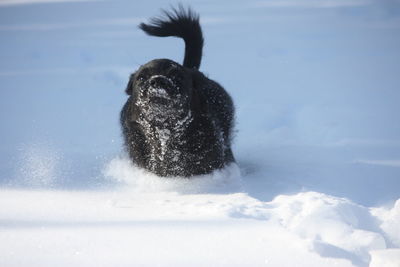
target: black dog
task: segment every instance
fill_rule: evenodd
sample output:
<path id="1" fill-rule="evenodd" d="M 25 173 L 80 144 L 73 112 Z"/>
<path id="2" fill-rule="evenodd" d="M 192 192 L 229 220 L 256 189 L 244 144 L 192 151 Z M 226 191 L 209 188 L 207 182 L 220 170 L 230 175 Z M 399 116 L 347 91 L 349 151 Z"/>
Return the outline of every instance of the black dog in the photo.
<path id="1" fill-rule="evenodd" d="M 164 11 L 165 18 L 153 18 L 150 24 L 140 24 L 140 28 L 149 35 L 164 37 L 173 36 L 182 38 L 185 42 L 185 53 L 183 66 L 168 59 L 156 59 L 140 67 L 136 72 L 131 75 L 126 91 L 129 97 L 121 112 L 121 123 L 126 147 L 130 157 L 135 164 L 160 176 L 189 176 L 209 173 L 214 170 L 224 167 L 228 163 L 233 162 L 234 158 L 231 149 L 231 136 L 234 114 L 234 108 L 231 98 L 220 85 L 204 76 L 198 69 L 200 65 L 202 55 L 203 39 L 198 14 L 180 7 L 169 12 Z"/>

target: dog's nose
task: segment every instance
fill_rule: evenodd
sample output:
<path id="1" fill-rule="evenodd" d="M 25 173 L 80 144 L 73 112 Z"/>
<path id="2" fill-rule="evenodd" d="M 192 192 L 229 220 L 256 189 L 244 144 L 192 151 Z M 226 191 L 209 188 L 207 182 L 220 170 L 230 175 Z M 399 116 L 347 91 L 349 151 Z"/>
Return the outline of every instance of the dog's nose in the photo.
<path id="1" fill-rule="evenodd" d="M 149 79 L 151 80 L 149 82 L 151 87 L 152 86 L 154 88 L 160 88 L 167 89 L 173 86 L 172 82 L 167 78 L 162 76 L 155 76 Z"/>

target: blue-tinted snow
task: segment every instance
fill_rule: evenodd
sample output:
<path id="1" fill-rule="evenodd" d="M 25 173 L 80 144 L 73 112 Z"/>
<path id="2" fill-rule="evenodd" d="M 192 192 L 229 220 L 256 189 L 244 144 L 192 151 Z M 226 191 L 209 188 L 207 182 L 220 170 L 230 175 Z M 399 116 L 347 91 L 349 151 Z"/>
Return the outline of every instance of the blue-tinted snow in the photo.
<path id="1" fill-rule="evenodd" d="M 235 155 L 242 170 L 245 190 L 251 195 L 262 200 L 270 200 L 278 194 L 312 190 L 348 198 L 358 203 L 369 206 L 392 201 L 400 197 L 399 165 L 375 164 L 380 161 L 395 161 L 400 159 L 400 125 L 398 121 L 400 93 L 398 71 L 400 67 L 400 5 L 398 1 L 361 1 L 326 1 L 322 4 L 315 1 L 234 1 L 193 1 L 189 4 L 201 14 L 205 37 L 204 55 L 201 70 L 222 84 L 233 96 L 237 109 L 237 131 L 234 147 Z M 138 23 L 159 13 L 159 8 L 167 8 L 169 3 L 162 1 L 80 1 L 76 2 L 44 3 L 0 6 L 0 119 L 1 123 L 0 182 L 1 186 L 75 188 L 89 188 L 95 186 L 109 186 L 109 181 L 103 178 L 102 172 L 109 161 L 122 153 L 122 143 L 118 119 L 120 110 L 126 98 L 123 92 L 129 76 L 138 66 L 154 58 L 168 58 L 181 62 L 183 54 L 183 41 L 172 38 L 156 38 L 147 36 L 136 27 Z"/>

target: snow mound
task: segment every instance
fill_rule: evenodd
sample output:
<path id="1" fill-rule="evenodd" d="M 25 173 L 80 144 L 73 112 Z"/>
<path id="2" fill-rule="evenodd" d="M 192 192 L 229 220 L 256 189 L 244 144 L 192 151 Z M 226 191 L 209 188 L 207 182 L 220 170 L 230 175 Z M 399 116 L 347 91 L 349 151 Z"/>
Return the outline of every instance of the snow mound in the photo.
<path id="1" fill-rule="evenodd" d="M 385 219 L 382 228 L 390 229 L 384 234 L 381 228 L 378 217 L 371 213 L 370 209 L 356 204 L 347 199 L 335 197 L 315 192 L 304 192 L 293 195 L 280 195 L 270 202 L 260 201 L 244 193 L 229 194 L 217 199 L 207 195 L 208 201 L 201 204 L 197 203 L 196 199 L 190 199 L 189 203 L 195 207 L 203 207 L 203 210 L 209 212 L 214 211 L 214 215 L 223 214 L 227 218 L 262 220 L 276 225 L 285 229 L 306 241 L 309 245 L 309 249 L 323 257 L 347 259 L 357 266 L 364 266 L 371 260 L 370 251 L 386 249 L 388 241 L 397 236 L 397 232 L 392 229 L 398 226 L 394 222 L 397 218 L 394 214 L 399 211 L 394 207 L 390 212 L 390 219 Z"/>
<path id="2" fill-rule="evenodd" d="M 383 267 L 381 266 L 390 267 L 399 267 L 400 265 L 400 249 L 389 249 L 385 250 L 381 250 L 373 251 L 371 254 L 372 258 L 369 267 Z"/>
<path id="3" fill-rule="evenodd" d="M 392 245 L 396 247 L 400 247 L 400 199 L 395 202 L 394 206 L 390 209 L 386 208 L 373 208 L 371 211 L 374 215 L 378 217 L 380 221 L 380 226 L 382 230 L 388 238 Z"/>
<path id="4" fill-rule="evenodd" d="M 271 210 L 272 217 L 290 231 L 305 239 L 310 241 L 311 249 L 314 250 L 322 256 L 329 257 L 337 257 L 349 259 L 356 265 L 363 265 L 370 261 L 369 251 L 386 248 L 386 241 L 382 235 L 376 218 L 370 213 L 369 209 L 358 205 L 344 198 L 339 198 L 315 192 L 306 192 L 291 196 L 281 195 L 274 199 L 270 204 L 275 207 Z"/>
<path id="5" fill-rule="evenodd" d="M 347 260 L 357 266 L 366 266 L 370 262 L 372 254 L 376 263 L 386 257 L 374 251 L 385 251 L 391 247 L 399 247 L 399 229 L 398 222 L 400 218 L 400 199 L 391 209 L 377 208 L 368 208 L 357 204 L 345 198 L 336 197 L 316 192 L 303 192 L 292 195 L 279 195 L 271 201 L 262 201 L 243 191 L 240 170 L 236 164 L 232 164 L 221 170 L 216 171 L 208 175 L 197 176 L 190 179 L 184 178 L 161 178 L 135 166 L 126 157 L 113 158 L 104 171 L 105 176 L 126 185 L 129 191 L 133 191 L 140 194 L 133 197 L 114 199 L 112 204 L 116 208 L 135 208 L 138 204 L 138 198 L 142 198 L 141 193 L 147 193 L 146 202 L 156 201 L 160 207 L 159 212 L 170 218 L 181 219 L 201 218 L 253 220 L 262 221 L 282 228 L 304 240 L 308 244 L 309 250 L 316 253 L 325 258 L 339 258 Z"/>
<path id="6" fill-rule="evenodd" d="M 242 190 L 242 182 L 239 167 L 234 163 L 229 165 L 222 169 L 214 171 L 211 174 L 195 176 L 190 178 L 175 177 L 163 178 L 157 176 L 141 168 L 134 166 L 128 158 L 124 157 L 117 157 L 109 162 L 103 172 L 106 177 L 114 181 L 127 185 L 129 189 L 138 192 L 164 192 L 193 193 L 222 193 L 237 192 Z"/>

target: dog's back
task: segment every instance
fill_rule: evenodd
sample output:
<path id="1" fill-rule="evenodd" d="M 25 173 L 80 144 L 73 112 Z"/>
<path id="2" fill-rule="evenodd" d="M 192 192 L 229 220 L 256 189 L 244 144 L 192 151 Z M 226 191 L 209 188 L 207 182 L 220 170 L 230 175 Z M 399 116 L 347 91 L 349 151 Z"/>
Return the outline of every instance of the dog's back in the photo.
<path id="1" fill-rule="evenodd" d="M 204 42 L 201 27 L 199 21 L 199 16 L 189 9 L 185 10 L 181 5 L 177 9 L 173 9 L 172 12 L 163 11 L 165 17 L 155 18 L 151 19 L 149 24 L 141 23 L 139 26 L 143 31 L 152 36 L 164 37 L 173 36 L 181 38 L 185 41 L 185 53 L 183 65 L 188 68 L 192 68 L 199 69 L 201 61 L 203 44 Z"/>

